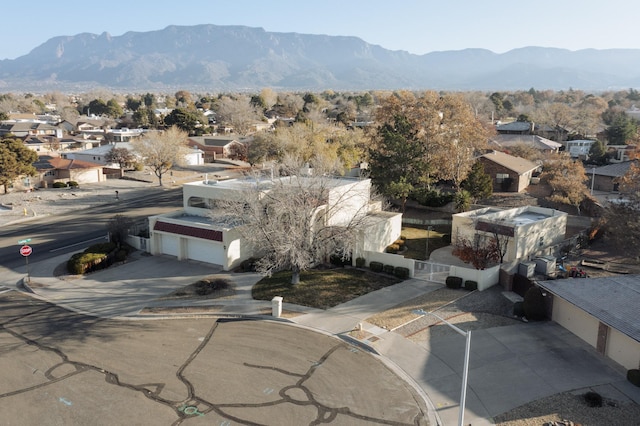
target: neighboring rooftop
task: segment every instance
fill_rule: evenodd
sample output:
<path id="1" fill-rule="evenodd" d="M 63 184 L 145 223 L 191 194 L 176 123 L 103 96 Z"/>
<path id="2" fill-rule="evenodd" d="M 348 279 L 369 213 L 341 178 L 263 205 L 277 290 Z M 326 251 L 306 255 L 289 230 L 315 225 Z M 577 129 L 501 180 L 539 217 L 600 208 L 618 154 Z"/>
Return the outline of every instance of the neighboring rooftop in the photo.
<path id="1" fill-rule="evenodd" d="M 498 151 L 494 151 L 483 155 L 481 157 L 500 165 L 521 175 L 530 171 L 537 169 L 539 166 L 532 162 L 523 158 L 517 157 Z"/>
<path id="2" fill-rule="evenodd" d="M 605 324 L 639 342 L 640 342 L 640 318 L 637 313 L 640 305 L 640 275 L 621 275 L 617 276 L 581 279 L 568 279 L 537 282 L 541 287 L 590 314 Z"/>

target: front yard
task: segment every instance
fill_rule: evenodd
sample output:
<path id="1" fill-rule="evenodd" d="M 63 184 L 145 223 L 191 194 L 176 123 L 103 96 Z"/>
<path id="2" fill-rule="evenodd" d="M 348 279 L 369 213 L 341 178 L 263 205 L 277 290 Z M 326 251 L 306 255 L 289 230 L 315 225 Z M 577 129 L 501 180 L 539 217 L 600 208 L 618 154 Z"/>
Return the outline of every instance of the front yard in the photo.
<path id="1" fill-rule="evenodd" d="M 283 271 L 262 279 L 252 288 L 252 298 L 259 300 L 271 300 L 276 296 L 282 296 L 287 303 L 322 309 L 327 309 L 368 293 L 400 282 L 401 280 L 391 275 L 379 274 L 366 270 L 347 267 L 348 268 L 317 269 L 301 272 L 300 283 L 296 285 L 291 284 L 291 271 Z"/>

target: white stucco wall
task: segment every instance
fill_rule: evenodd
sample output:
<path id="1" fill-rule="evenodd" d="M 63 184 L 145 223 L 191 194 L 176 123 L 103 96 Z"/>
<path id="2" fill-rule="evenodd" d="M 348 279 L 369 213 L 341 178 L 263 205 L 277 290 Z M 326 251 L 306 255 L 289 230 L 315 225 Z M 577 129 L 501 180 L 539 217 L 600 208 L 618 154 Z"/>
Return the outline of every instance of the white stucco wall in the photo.
<path id="1" fill-rule="evenodd" d="M 468 280 L 477 282 L 479 291 L 482 291 L 499 283 L 499 277 L 500 265 L 496 265 L 490 268 L 483 270 L 479 270 L 471 268 L 467 268 L 451 265 L 449 272 L 449 276 L 455 276 L 463 279 L 463 283 Z"/>

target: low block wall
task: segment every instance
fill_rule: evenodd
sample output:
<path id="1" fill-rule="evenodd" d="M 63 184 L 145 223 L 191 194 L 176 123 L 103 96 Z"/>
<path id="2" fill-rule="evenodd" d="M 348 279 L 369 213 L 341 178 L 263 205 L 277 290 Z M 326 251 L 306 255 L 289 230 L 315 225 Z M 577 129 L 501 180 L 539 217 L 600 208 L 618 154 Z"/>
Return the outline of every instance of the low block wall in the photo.
<path id="1" fill-rule="evenodd" d="M 478 282 L 478 290 L 482 291 L 491 287 L 499 283 L 499 276 L 500 266 L 498 265 L 484 270 L 480 270 L 451 265 L 449 276 L 461 277 L 465 281 L 469 280 Z"/>
<path id="2" fill-rule="evenodd" d="M 395 267 L 404 267 L 410 270 L 410 277 L 414 278 L 414 271 L 415 267 L 414 260 L 405 258 L 400 255 L 388 253 L 382 253 L 369 251 L 365 251 L 364 256 L 363 256 L 366 260 L 366 266 L 369 266 L 370 262 L 374 261 L 382 263 L 384 265 L 391 265 Z M 354 261 L 354 266 L 355 264 L 355 258 Z"/>

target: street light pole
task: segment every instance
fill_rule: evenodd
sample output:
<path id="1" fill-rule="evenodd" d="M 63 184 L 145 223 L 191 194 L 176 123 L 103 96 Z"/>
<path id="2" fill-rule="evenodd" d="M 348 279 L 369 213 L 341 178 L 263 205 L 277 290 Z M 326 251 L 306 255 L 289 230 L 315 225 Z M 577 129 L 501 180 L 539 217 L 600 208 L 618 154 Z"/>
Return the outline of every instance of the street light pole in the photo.
<path id="1" fill-rule="evenodd" d="M 412 312 L 419 315 L 432 315 L 461 335 L 465 336 L 466 340 L 462 379 L 459 414 L 458 425 L 463 426 L 464 422 L 464 414 L 466 403 L 466 396 L 468 377 L 468 373 L 471 339 L 471 330 L 465 331 L 450 323 L 433 312 L 427 312 L 421 309 L 419 309 Z"/>

